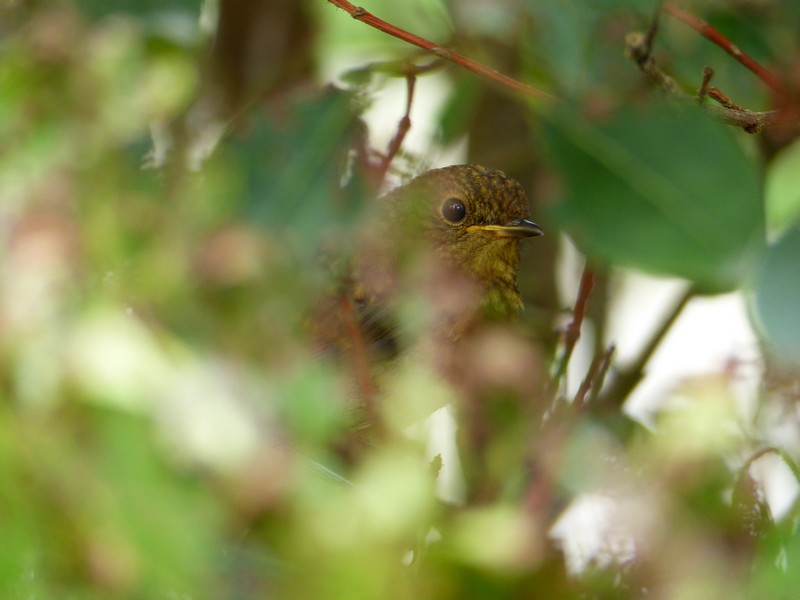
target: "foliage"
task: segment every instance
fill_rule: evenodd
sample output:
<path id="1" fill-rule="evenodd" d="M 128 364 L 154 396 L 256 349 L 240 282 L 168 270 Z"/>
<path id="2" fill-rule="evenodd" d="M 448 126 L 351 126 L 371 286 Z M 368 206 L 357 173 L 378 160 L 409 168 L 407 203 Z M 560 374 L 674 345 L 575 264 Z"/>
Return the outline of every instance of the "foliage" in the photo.
<path id="1" fill-rule="evenodd" d="M 525 252 L 520 280 L 528 307 L 520 323 L 489 328 L 461 356 L 455 381 L 441 376 L 424 356 L 411 353 L 377 376 L 381 431 L 362 434 L 357 406 L 367 395 L 351 363 L 318 352 L 309 322 L 321 299 L 336 294 L 344 260 L 374 223 L 374 206 L 384 181 L 379 154 L 362 117 L 394 78 L 429 60 L 324 2 L 43 2 L 11 2 L 0 22 L 0 593 L 5 598 L 623 598 L 793 598 L 798 582 L 797 494 L 800 253 L 797 127 L 750 135 L 715 120 L 700 107 L 665 99 L 623 55 L 625 33 L 649 27 L 655 8 L 626 0 L 445 3 L 433 0 L 387 5 L 385 18 L 558 95 L 553 101 L 531 100 L 449 66 L 418 74 L 417 87 L 436 80 L 448 96 L 433 117 L 439 133 L 424 157 L 402 149 L 389 168 L 389 181 L 419 170 L 448 145 L 467 139 L 469 161 L 489 156 L 529 188 L 534 217 L 548 233 Z M 764 354 L 755 391 L 742 391 L 736 366 L 673 383 L 652 428 L 631 420 L 623 408 L 647 364 L 618 364 L 604 339 L 615 277 L 629 268 L 686 280 L 691 296 L 736 291 L 747 295 Z M 690 8 L 788 79 L 799 55 L 796 2 L 693 3 Z M 765 110 L 797 100 L 771 97 L 751 74 L 713 45 L 674 21 L 663 21 L 655 43 L 659 62 L 694 93 L 705 64 L 715 65 L 715 84 L 748 108 Z M 561 231 L 587 256 L 594 284 L 582 331 L 595 331 L 594 366 L 574 366 L 570 336 L 557 334 L 574 297 L 559 297 L 555 281 Z M 402 332 L 423 332 L 430 318 L 412 287 L 396 309 Z M 213 18 L 251 25 L 236 39 L 214 35 Z M 587 371 L 583 396 L 566 382 L 566 367 Z M 788 483 L 782 507 L 767 488 L 777 472 Z M 428 439 L 454 427 L 454 440 L 431 448 Z M 658 344 L 661 323 L 641 323 Z"/>

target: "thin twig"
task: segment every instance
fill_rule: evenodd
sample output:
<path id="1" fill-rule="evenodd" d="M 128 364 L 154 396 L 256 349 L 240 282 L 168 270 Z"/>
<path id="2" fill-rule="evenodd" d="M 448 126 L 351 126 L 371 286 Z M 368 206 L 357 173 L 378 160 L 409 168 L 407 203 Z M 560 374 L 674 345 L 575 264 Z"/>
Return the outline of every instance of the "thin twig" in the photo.
<path id="1" fill-rule="evenodd" d="M 599 371 L 602 360 L 602 355 L 596 355 L 593 359 L 591 364 L 584 378 L 581 383 L 572 403 L 573 410 L 577 412 L 582 412 L 585 410 L 586 406 L 585 398 L 592 386 L 593 381 Z"/>
<path id="2" fill-rule="evenodd" d="M 578 412 L 582 412 L 588 404 L 586 397 L 590 390 L 594 390 L 592 397 L 596 397 L 599 390 L 602 386 L 606 374 L 610 366 L 611 357 L 615 350 L 614 345 L 610 345 L 602 354 L 595 356 L 574 398 L 572 405 L 573 409 Z"/>
<path id="3" fill-rule="evenodd" d="M 603 360 L 596 377 L 596 381 L 592 384 L 591 393 L 588 402 L 593 403 L 596 401 L 603 387 L 605 380 L 610 368 L 612 359 L 616 351 L 616 345 L 610 344 L 603 355 Z"/>
<path id="4" fill-rule="evenodd" d="M 473 60 L 469 58 L 386 22 L 361 7 L 357 7 L 347 0 L 327 0 L 332 4 L 350 14 L 353 18 L 392 36 L 430 52 L 442 59 L 458 65 L 477 74 L 530 96 L 552 99 L 552 95 L 527 85 Z"/>
<path id="5" fill-rule="evenodd" d="M 729 97 L 716 87 L 711 86 L 706 89 L 708 96 L 724 107 L 731 110 L 742 111 L 746 109 L 734 103 Z"/>
<path id="6" fill-rule="evenodd" d="M 580 282 L 578 293 L 572 314 L 572 318 L 564 332 L 564 349 L 557 368 L 548 385 L 547 395 L 550 396 L 557 388 L 566 371 L 575 347 L 580 336 L 580 332 L 595 279 L 594 272 L 587 263 L 584 267 Z"/>
<path id="7" fill-rule="evenodd" d="M 683 90 L 674 79 L 661 70 L 652 56 L 647 43 L 647 36 L 639 32 L 631 32 L 626 37 L 626 54 L 652 82 L 658 85 L 672 97 L 682 101 L 693 102 L 697 99 Z M 775 111 L 758 112 L 747 109 L 711 106 L 707 104 L 703 104 L 704 109 L 711 113 L 714 117 L 727 123 L 741 128 L 750 133 L 756 133 L 769 126 L 789 124 L 797 120 L 797 116 L 788 111 Z"/>
<path id="8" fill-rule="evenodd" d="M 689 301 L 695 294 L 694 289 L 690 287 L 678 300 L 661 325 L 655 330 L 637 358 L 623 369 L 617 372 L 607 391 L 603 394 L 605 403 L 620 405 L 625 401 L 630 393 L 643 378 L 646 366 L 652 356 Z"/>
<path id="9" fill-rule="evenodd" d="M 690 27 L 715 44 L 752 72 L 765 84 L 782 96 L 786 95 L 786 88 L 784 84 L 779 78 L 741 50 L 717 30 L 705 21 L 690 14 L 677 7 L 671 1 L 664 4 L 664 10 L 671 15 Z"/>
<path id="10" fill-rule="evenodd" d="M 702 102 L 708 93 L 709 84 L 714 74 L 714 70 L 711 67 L 707 66 L 703 68 L 703 76 L 700 87 L 698 89 L 697 96 L 697 100 Z"/>
<path id="11" fill-rule="evenodd" d="M 383 180 L 390 165 L 400 148 L 411 126 L 410 113 L 413 101 L 416 81 L 416 76 L 414 72 L 409 71 L 406 75 L 407 87 L 407 97 L 405 113 L 399 122 L 395 134 L 390 142 L 386 153 L 381 162 L 380 169 L 380 180 Z"/>

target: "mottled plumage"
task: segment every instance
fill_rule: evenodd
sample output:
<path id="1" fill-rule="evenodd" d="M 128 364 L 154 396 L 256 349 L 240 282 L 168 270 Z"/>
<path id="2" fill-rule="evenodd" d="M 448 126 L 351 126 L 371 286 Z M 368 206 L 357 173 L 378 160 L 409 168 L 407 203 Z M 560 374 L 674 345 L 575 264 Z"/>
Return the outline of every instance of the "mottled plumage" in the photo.
<path id="1" fill-rule="evenodd" d="M 500 315 L 512 315 L 523 308 L 517 285 L 520 255 L 519 242 L 524 238 L 542 234 L 541 228 L 529 220 L 526 195 L 520 184 L 499 171 L 476 165 L 458 165 L 428 171 L 390 194 L 387 198 L 392 216 L 390 222 L 404 224 L 403 232 L 412 235 L 415 230 L 430 242 L 441 257 L 480 285 L 483 305 L 491 311 Z"/>

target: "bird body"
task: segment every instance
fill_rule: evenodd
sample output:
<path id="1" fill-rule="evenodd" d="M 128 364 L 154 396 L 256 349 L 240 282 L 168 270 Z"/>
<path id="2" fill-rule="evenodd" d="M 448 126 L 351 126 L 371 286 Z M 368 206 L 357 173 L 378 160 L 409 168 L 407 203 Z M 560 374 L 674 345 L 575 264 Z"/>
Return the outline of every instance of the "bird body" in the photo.
<path id="1" fill-rule="evenodd" d="M 377 222 L 368 228 L 336 305 L 330 302 L 318 312 L 315 326 L 317 339 L 338 354 L 344 347 L 349 354 L 365 353 L 374 362 L 395 354 L 405 345 L 399 338 L 396 313 L 403 301 L 426 313 L 420 318 L 422 334 L 438 362 L 479 323 L 487 319 L 508 320 L 524 307 L 517 286 L 521 239 L 543 234 L 541 228 L 529 220 L 527 200 L 522 186 L 499 171 L 475 165 L 456 165 L 428 171 L 385 195 L 379 208 Z"/>

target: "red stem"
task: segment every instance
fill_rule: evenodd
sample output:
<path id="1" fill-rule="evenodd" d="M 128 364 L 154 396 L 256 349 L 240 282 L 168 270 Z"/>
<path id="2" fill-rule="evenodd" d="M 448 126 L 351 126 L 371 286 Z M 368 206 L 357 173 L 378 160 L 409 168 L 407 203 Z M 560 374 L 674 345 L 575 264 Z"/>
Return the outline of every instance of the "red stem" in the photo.
<path id="1" fill-rule="evenodd" d="M 383 180 L 390 165 L 400 148 L 411 126 L 410 113 L 413 101 L 416 81 L 416 76 L 412 73 L 406 74 L 407 88 L 407 99 L 405 112 L 398 124 L 395 134 L 390 142 L 385 156 L 384 156 L 380 166 L 380 180 Z"/>
<path id="2" fill-rule="evenodd" d="M 357 7 L 346 0 L 327 0 L 332 4 L 349 13 L 352 17 L 381 31 L 430 52 L 443 59 L 454 63 L 477 74 L 530 96 L 552 99 L 550 94 L 529 86 L 485 66 L 462 55 L 438 45 L 428 40 L 386 22 L 361 7 Z"/>

